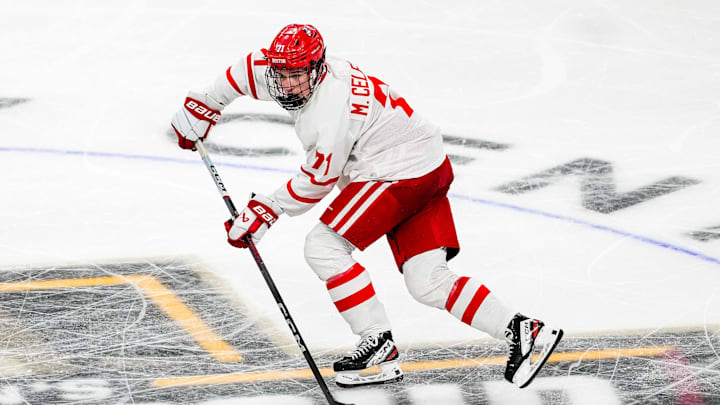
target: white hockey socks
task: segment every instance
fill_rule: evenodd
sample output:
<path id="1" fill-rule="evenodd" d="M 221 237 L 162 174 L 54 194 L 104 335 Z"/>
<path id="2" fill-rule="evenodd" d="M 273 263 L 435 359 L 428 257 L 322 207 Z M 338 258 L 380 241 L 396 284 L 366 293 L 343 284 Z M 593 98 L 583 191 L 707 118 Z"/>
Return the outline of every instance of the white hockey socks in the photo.
<path id="1" fill-rule="evenodd" d="M 501 340 L 505 338 L 505 330 L 516 312 L 512 310 L 501 301 L 484 285 L 473 278 L 465 277 L 459 277 L 455 283 L 449 295 L 446 305 L 446 310 L 463 322 L 496 338 Z"/>
<path id="2" fill-rule="evenodd" d="M 341 315 L 350 326 L 353 333 L 361 336 L 388 331 L 391 327 L 383 305 L 376 296 L 369 274 L 364 267 L 356 262 L 350 269 L 327 280 L 326 285 L 331 298 Z"/>

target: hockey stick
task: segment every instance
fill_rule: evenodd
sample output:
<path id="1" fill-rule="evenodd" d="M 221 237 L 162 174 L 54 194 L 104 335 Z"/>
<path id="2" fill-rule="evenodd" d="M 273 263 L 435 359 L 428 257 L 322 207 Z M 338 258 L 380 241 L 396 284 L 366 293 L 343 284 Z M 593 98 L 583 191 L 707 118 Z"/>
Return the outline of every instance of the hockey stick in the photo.
<path id="1" fill-rule="evenodd" d="M 268 270 L 259 254 L 255 245 L 250 235 L 246 235 L 243 239 L 247 244 L 250 251 L 285 320 L 291 331 L 325 397 L 330 405 L 353 405 L 336 401 L 332 395 L 303 339 L 282 298 Z M 215 183 L 233 219 L 237 218 L 239 214 L 228 193 L 215 167 L 201 141 L 196 141 L 195 146 Z"/>

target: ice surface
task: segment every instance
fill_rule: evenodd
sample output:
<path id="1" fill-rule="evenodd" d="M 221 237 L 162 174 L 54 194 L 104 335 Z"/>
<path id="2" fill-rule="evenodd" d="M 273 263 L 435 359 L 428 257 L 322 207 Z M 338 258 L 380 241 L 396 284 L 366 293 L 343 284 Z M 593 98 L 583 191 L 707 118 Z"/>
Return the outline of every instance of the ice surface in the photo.
<path id="1" fill-rule="evenodd" d="M 321 30 L 331 53 L 344 57 L 396 87 L 413 108 L 442 126 L 457 177 L 450 192 L 462 250 L 450 265 L 455 272 L 480 278 L 490 289 L 519 310 L 563 327 L 568 337 L 557 350 L 589 354 L 550 364 L 536 387 L 521 394 L 501 382 L 500 365 L 409 370 L 405 385 L 338 393 L 339 399 L 361 403 L 422 403 L 439 396 L 447 403 L 594 403 L 611 397 L 621 403 L 714 403 L 719 402 L 717 332 L 720 321 L 720 181 L 719 138 L 720 3 L 712 1 L 588 1 L 330 2 L 52 1 L 0 2 L 0 174 L 0 283 L 12 290 L 23 282 L 152 275 L 245 359 L 239 362 L 220 362 L 147 294 L 154 289 L 134 282 L 85 286 L 66 285 L 0 293 L 2 331 L 0 403 L 321 403 L 322 397 L 310 378 L 197 385 L 187 388 L 157 388 L 157 379 L 306 368 L 290 334 L 249 253 L 228 247 L 222 227 L 227 212 L 197 155 L 174 147 L 167 124 L 189 89 L 200 89 L 249 51 L 264 47 L 285 23 L 310 22 Z M 224 112 L 225 121 L 211 134 L 211 152 L 233 198 L 240 205 L 251 191 L 270 192 L 297 171 L 303 153 L 282 110 L 274 104 L 239 100 Z M 383 240 L 355 256 L 371 273 L 376 291 L 385 304 L 406 363 L 503 356 L 503 344 L 411 299 Z M 302 256 L 302 241 L 334 194 L 304 216 L 280 220 L 258 247 L 306 340 L 323 368 L 356 342 Z M 652 355 L 637 351 L 594 360 L 597 350 L 672 347 Z"/>

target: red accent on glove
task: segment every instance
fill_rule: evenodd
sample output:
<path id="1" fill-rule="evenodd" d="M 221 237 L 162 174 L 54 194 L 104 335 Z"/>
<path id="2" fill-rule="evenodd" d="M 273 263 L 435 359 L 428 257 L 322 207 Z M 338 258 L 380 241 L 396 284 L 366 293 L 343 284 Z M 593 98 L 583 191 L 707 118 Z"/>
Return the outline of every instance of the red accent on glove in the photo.
<path id="1" fill-rule="evenodd" d="M 230 240 L 229 235 L 227 240 L 229 244 L 235 247 L 240 248 L 248 248 L 248 244 L 244 241 L 242 237 L 237 240 Z M 229 233 L 230 229 L 231 229 L 234 222 L 233 219 L 230 219 L 224 223 L 225 230 Z"/>
<path id="2" fill-rule="evenodd" d="M 178 139 L 178 144 L 181 148 L 186 149 L 193 149 L 194 151 L 195 145 L 194 147 L 195 143 L 187 139 L 181 135 L 174 125 L 170 124 L 175 133 Z"/>
<path id="3" fill-rule="evenodd" d="M 225 229 L 228 234 L 228 238 L 227 240 L 230 245 L 240 248 L 247 248 L 248 244 L 243 239 L 248 233 L 252 235 L 265 223 L 269 229 L 277 220 L 279 216 L 268 206 L 256 200 L 250 200 L 248 203 L 247 208 L 243 210 L 237 218 L 228 220 L 224 223 Z M 229 232 L 236 220 L 246 223 L 251 220 L 246 213 L 249 208 L 256 216 L 252 223 L 247 227 L 247 231 L 236 240 L 230 239 Z"/>
<path id="4" fill-rule="evenodd" d="M 207 136 L 212 126 L 216 124 L 219 120 L 221 113 L 219 110 L 215 110 L 209 107 L 205 104 L 191 97 L 187 97 L 184 104 L 184 108 L 195 118 L 209 123 L 204 133 L 199 137 L 199 141 L 203 141 Z M 175 126 L 171 124 L 172 127 L 178 139 L 178 145 L 182 148 L 195 150 L 195 142 L 187 139 L 181 134 Z"/>

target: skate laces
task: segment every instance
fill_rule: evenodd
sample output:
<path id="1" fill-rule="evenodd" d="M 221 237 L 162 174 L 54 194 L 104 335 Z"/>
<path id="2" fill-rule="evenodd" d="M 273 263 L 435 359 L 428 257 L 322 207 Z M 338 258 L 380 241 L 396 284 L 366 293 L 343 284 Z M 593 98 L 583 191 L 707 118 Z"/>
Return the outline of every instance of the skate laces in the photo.
<path id="1" fill-rule="evenodd" d="M 515 338 L 514 332 L 509 329 L 505 331 L 505 338 L 509 345 L 510 350 L 510 354 L 509 356 L 511 360 L 521 356 L 521 349 L 520 340 Z"/>
<path id="2" fill-rule="evenodd" d="M 346 356 L 349 357 L 353 360 L 355 360 L 364 356 L 372 350 L 378 343 L 378 336 L 370 335 L 361 340 L 358 344 L 357 348 Z"/>
<path id="3" fill-rule="evenodd" d="M 513 319 L 510 323 L 505 331 L 505 339 L 509 345 L 510 353 L 509 352 L 508 366 L 514 367 L 517 359 L 522 357 L 521 349 L 521 345 L 520 332 L 517 319 Z"/>

